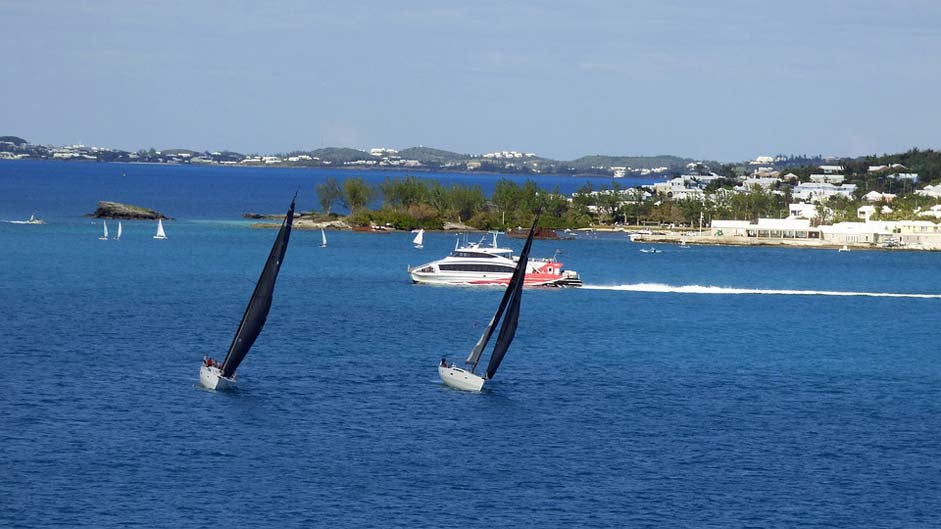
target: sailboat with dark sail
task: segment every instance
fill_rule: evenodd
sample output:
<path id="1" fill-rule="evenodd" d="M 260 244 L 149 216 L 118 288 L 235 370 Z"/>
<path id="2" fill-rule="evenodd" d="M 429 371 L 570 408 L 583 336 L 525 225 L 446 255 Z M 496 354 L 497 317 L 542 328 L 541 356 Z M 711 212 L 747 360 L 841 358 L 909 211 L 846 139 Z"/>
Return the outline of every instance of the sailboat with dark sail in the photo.
<path id="1" fill-rule="evenodd" d="M 206 388 L 216 390 L 232 387 L 236 382 L 236 371 L 259 335 L 265 323 L 272 303 L 273 293 L 278 274 L 286 252 L 292 228 L 296 197 L 296 193 L 272 247 L 258 282 L 225 358 L 220 364 L 209 357 L 204 357 L 200 370 L 200 384 Z"/>
<path id="2" fill-rule="evenodd" d="M 465 361 L 467 370 L 448 363 L 446 358 L 442 358 L 438 368 L 439 376 L 444 383 L 457 389 L 472 391 L 481 391 L 486 380 L 492 379 L 500 365 L 515 335 L 519 320 L 521 299 L 529 255 L 539 216 L 537 215 L 530 230 L 515 270 L 506 288 L 499 307 Z M 483 352 L 502 317 L 502 323 L 485 373 L 481 376 L 475 372 Z"/>

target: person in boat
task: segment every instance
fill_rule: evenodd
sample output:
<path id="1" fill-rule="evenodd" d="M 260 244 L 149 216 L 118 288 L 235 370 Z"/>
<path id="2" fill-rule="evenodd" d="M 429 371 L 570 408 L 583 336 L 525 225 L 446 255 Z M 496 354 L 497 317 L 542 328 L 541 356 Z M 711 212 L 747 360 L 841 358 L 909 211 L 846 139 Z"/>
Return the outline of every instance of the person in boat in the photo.
<path id="1" fill-rule="evenodd" d="M 442 357 L 441 359 L 440 366 L 443 367 L 447 368 L 448 366 L 447 362 L 446 357 Z"/>

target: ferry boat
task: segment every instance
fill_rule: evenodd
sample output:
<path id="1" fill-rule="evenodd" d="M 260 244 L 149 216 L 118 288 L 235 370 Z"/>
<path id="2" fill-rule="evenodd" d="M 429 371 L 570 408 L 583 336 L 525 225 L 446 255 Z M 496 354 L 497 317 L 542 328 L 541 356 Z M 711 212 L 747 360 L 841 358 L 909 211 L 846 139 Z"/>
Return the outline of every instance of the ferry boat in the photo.
<path id="1" fill-rule="evenodd" d="M 518 261 L 511 248 L 502 248 L 497 245 L 497 232 L 494 232 L 491 246 L 485 246 L 482 240 L 476 243 L 457 243 L 454 250 L 447 257 L 415 267 L 409 267 L 408 271 L 413 283 L 456 285 L 507 285 L 515 271 Z M 577 272 L 563 269 L 563 264 L 556 259 L 557 255 L 550 258 L 528 258 L 524 286 L 555 287 L 581 287 L 582 282 Z"/>

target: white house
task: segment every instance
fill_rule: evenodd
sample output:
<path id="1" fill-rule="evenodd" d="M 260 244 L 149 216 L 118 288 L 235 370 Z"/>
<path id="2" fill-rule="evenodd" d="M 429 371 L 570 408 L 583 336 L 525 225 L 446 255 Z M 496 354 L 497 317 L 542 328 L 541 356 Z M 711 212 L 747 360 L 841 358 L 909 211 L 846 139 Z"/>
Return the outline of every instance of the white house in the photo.
<path id="1" fill-rule="evenodd" d="M 933 185 L 926 185 L 923 189 L 915 191 L 916 195 L 934 198 L 941 198 L 941 184 L 931 186 Z"/>
<path id="2" fill-rule="evenodd" d="M 810 182 L 808 183 L 801 183 L 795 187 L 792 193 L 793 198 L 797 200 L 808 201 L 821 200 L 825 201 L 831 197 L 840 195 L 850 199 L 858 187 L 854 184 L 844 184 L 837 186 L 830 183 L 822 183 Z"/>
<path id="3" fill-rule="evenodd" d="M 941 204 L 937 204 L 923 211 L 921 208 L 916 209 L 916 214 L 921 217 L 933 217 L 937 219 L 941 219 Z"/>
<path id="4" fill-rule="evenodd" d="M 780 178 L 772 177 L 748 177 L 743 180 L 740 186 L 736 187 L 736 191 L 750 191 L 755 186 L 757 186 L 764 190 L 772 189 L 777 184 L 781 182 Z"/>
<path id="5" fill-rule="evenodd" d="M 886 178 L 889 179 L 899 181 L 903 180 L 911 182 L 913 184 L 919 182 L 919 177 L 918 173 L 897 173 L 895 174 L 887 175 Z"/>
<path id="6" fill-rule="evenodd" d="M 816 204 L 808 203 L 792 203 L 788 205 L 789 214 L 789 218 L 814 219 L 820 215 Z"/>
<path id="7" fill-rule="evenodd" d="M 868 221 L 875 214 L 876 210 L 876 206 L 872 205 L 864 205 L 857 209 L 857 217 L 866 221 Z M 889 214 L 893 212 L 893 211 L 889 206 L 885 205 L 880 210 L 882 214 Z"/>
<path id="8" fill-rule="evenodd" d="M 810 175 L 810 181 L 818 183 L 824 183 L 841 184 L 845 181 L 845 176 L 841 174 L 831 174 L 814 174 Z"/>
<path id="9" fill-rule="evenodd" d="M 896 194 L 886 193 L 881 193 L 877 191 L 873 190 L 863 196 L 863 199 L 868 202 L 872 203 L 884 201 L 887 202 L 891 202 L 896 198 Z"/>
<path id="10" fill-rule="evenodd" d="M 822 165 L 818 167 L 826 174 L 835 174 L 844 172 L 844 167 L 839 165 Z"/>

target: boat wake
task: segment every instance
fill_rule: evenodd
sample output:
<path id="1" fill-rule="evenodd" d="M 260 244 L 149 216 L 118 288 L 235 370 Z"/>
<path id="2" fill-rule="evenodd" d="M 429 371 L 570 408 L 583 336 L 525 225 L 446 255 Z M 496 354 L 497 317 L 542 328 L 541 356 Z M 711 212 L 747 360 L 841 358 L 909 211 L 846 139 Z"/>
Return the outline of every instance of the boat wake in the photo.
<path id="1" fill-rule="evenodd" d="M 756 289 L 693 285 L 676 286 L 658 283 L 638 283 L 608 286 L 598 285 L 584 285 L 582 289 L 598 290 L 690 294 L 745 295 L 783 295 L 816 296 L 867 297 L 902 298 L 935 299 L 941 299 L 941 294 L 896 293 L 811 290 L 770 289 Z"/>

